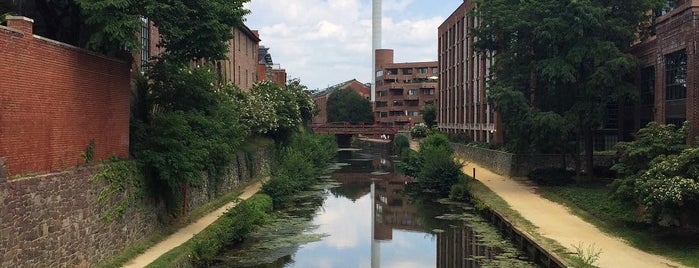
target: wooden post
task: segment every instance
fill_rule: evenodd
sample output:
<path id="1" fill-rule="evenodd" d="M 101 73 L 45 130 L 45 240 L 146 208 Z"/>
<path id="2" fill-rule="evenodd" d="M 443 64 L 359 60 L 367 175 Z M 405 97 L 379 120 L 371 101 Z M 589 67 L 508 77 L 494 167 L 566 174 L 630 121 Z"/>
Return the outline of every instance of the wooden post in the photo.
<path id="1" fill-rule="evenodd" d="M 476 168 L 473 168 L 473 179 L 476 179 Z"/>

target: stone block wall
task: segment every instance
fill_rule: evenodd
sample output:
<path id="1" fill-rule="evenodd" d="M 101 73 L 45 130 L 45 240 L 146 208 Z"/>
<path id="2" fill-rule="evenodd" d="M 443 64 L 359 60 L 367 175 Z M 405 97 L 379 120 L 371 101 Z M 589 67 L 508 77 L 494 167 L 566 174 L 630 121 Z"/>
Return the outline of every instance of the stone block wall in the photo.
<path id="1" fill-rule="evenodd" d="M 104 184 L 87 182 L 98 168 L 89 168 L 9 181 L 0 184 L 0 254 L 0 267 L 86 267 L 109 258 L 122 251 L 125 247 L 158 230 L 157 211 L 161 208 L 151 203 L 145 202 L 138 208 L 130 208 L 124 213 L 129 216 L 118 219 L 108 224 L 101 219 L 106 207 L 97 203 L 97 197 Z"/>
<path id="2" fill-rule="evenodd" d="M 499 151 L 475 147 L 456 143 L 451 143 L 456 155 L 464 160 L 472 162 L 490 170 L 497 174 L 510 177 L 526 177 L 532 170 L 548 168 L 558 168 L 575 169 L 575 162 L 572 156 L 568 155 L 520 155 Z M 615 156 L 594 156 L 594 166 L 607 167 L 611 167 L 615 162 Z"/>
<path id="3" fill-rule="evenodd" d="M 236 154 L 236 159 L 225 174 L 219 180 L 214 180 L 204 173 L 204 184 L 197 187 L 190 187 L 188 195 L 187 204 L 188 211 L 191 211 L 219 197 L 239 188 L 240 185 L 255 179 L 270 175 L 271 166 L 271 162 L 273 158 L 273 144 L 267 147 L 261 148 L 254 153 L 240 152 Z"/>
<path id="4" fill-rule="evenodd" d="M 19 179 L 0 181 L 0 263 L 0 267 L 89 267 L 107 260 L 120 253 L 132 244 L 154 233 L 163 227 L 158 218 L 166 209 L 164 203 L 156 203 L 146 197 L 124 213 L 127 217 L 119 218 L 108 224 L 101 218 L 109 207 L 97 203 L 97 196 L 105 185 L 88 181 L 98 170 L 96 166 L 77 170 Z M 229 175 L 219 182 L 219 186 L 213 188 L 208 185 L 190 188 L 188 209 L 193 210 L 209 202 L 215 198 L 237 189 L 241 182 L 268 175 L 273 155 L 273 144 L 250 154 L 242 153 L 237 154 L 237 161 L 231 165 Z"/>

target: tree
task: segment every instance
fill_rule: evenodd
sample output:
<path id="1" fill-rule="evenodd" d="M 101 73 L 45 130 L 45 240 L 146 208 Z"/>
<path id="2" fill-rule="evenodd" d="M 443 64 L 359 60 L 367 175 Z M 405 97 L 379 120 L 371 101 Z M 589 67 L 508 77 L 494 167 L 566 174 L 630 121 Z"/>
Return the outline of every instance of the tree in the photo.
<path id="1" fill-rule="evenodd" d="M 75 0 L 83 10 L 87 23 L 95 28 L 95 32 L 90 38 L 88 47 L 101 52 L 111 54 L 121 51 L 125 46 L 133 52 L 137 52 L 141 46 L 138 33 L 143 25 L 142 17 L 148 18 L 153 21 L 161 36 L 159 45 L 165 48 L 167 56 L 172 60 L 183 62 L 203 59 L 208 61 L 225 59 L 225 54 L 228 49 L 227 42 L 233 38 L 231 29 L 242 24 L 244 15 L 250 12 L 242 7 L 249 0 L 216 0 L 196 1 L 174 0 Z"/>
<path id="2" fill-rule="evenodd" d="M 374 116 L 372 110 L 371 103 L 367 100 L 363 98 L 354 90 L 350 88 L 338 90 L 331 94 L 327 101 L 327 122 L 349 122 L 353 124 L 362 122 L 367 123 L 374 123 Z"/>
<path id="3" fill-rule="evenodd" d="M 435 105 L 431 104 L 426 104 L 421 111 L 422 113 L 423 120 L 427 126 L 431 129 L 432 127 L 436 125 L 436 109 Z"/>
<path id="4" fill-rule="evenodd" d="M 302 122 L 306 122 L 312 119 L 312 117 L 318 114 L 318 110 L 314 102 L 311 97 L 311 93 L 305 85 L 301 84 L 300 79 L 296 78 L 289 81 L 289 83 L 286 90 L 290 91 L 295 95 L 301 115 Z"/>
<path id="5" fill-rule="evenodd" d="M 489 89 L 506 124 L 516 122 L 521 117 L 528 119 L 512 126 L 506 125 L 506 137 L 532 140 L 531 117 L 540 112 L 552 112 L 563 118 L 567 122 L 560 127 L 571 126 L 573 135 L 561 135 L 562 138 L 573 137 L 577 143 L 584 144 L 586 169 L 591 173 L 592 165 L 594 130 L 600 126 L 608 105 L 617 102 L 621 97 L 633 95 L 635 88 L 629 79 L 635 70 L 637 62 L 633 56 L 625 52 L 634 39 L 639 37 L 636 33 L 646 33 L 652 18 L 648 11 L 662 6 L 663 0 L 584 0 L 578 1 L 556 0 L 539 0 L 514 2 L 505 0 L 479 0 L 474 15 L 484 22 L 473 30 L 479 40 L 475 45 L 482 53 L 495 52 L 496 65 L 493 71 L 497 80 Z M 570 146 L 570 150 L 577 150 L 578 146 Z M 521 95 L 512 95 L 517 91 Z M 569 141 L 560 141 L 565 145 Z"/>

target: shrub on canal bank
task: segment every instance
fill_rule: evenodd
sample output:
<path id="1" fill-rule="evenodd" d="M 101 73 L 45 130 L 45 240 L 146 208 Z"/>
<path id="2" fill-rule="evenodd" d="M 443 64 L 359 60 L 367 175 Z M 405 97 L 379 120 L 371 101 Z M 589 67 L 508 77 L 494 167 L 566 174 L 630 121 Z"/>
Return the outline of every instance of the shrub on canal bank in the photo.
<path id="1" fill-rule="evenodd" d="M 410 151 L 408 154 L 398 166 L 403 173 L 408 176 L 415 177 L 419 186 L 423 191 L 434 192 L 442 196 L 446 196 L 449 192 L 452 186 L 460 181 L 466 181 L 466 177 L 461 170 L 463 164 L 456 161 L 453 156 L 453 150 L 448 139 L 444 134 L 439 133 L 435 133 L 420 141 L 420 151 Z"/>
<path id="2" fill-rule="evenodd" d="M 300 191 L 309 186 L 322 174 L 323 170 L 334 157 L 337 151 L 337 146 L 332 136 L 322 135 L 313 135 L 305 132 L 301 132 L 293 135 L 287 145 L 277 150 L 275 163 L 272 169 L 272 176 L 263 186 L 263 191 L 271 196 L 275 208 L 282 207 L 288 205 L 289 198 Z"/>
<path id="3" fill-rule="evenodd" d="M 235 244 L 243 240 L 245 236 L 257 227 L 267 221 L 271 217 L 267 213 L 272 211 L 272 200 L 270 196 L 263 194 L 257 194 L 247 200 L 243 201 L 233 208 L 229 210 L 214 223 L 193 238 L 191 244 L 191 259 L 195 262 L 203 262 L 216 256 L 221 249 Z"/>

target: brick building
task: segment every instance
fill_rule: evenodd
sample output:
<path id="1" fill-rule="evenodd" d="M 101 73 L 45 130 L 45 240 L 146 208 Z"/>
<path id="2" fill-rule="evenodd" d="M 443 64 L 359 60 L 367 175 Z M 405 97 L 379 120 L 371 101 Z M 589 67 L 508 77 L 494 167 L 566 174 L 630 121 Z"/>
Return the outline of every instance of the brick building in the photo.
<path id="1" fill-rule="evenodd" d="M 260 40 L 258 31 L 249 29 L 246 25 L 242 25 L 231 30 L 233 34 L 234 38 L 229 41 L 229 50 L 227 54 L 228 59 L 217 63 L 217 67 L 219 74 L 223 81 L 232 83 L 245 91 L 250 91 L 254 83 L 260 81 L 258 78 L 258 58 L 259 44 Z"/>
<path id="2" fill-rule="evenodd" d="M 281 68 L 279 64 L 275 64 L 270 53 L 269 52 L 269 48 L 260 45 L 258 52 L 259 52 L 258 75 L 258 81 L 270 81 L 279 85 L 285 86 L 287 81 L 287 75 L 286 70 Z"/>
<path id="3" fill-rule="evenodd" d="M 351 89 L 357 92 L 359 95 L 368 100 L 370 99 L 370 86 L 354 79 L 352 80 L 346 81 L 333 86 L 327 88 L 313 95 L 312 98 L 316 105 L 319 111 L 317 115 L 312 118 L 312 124 L 323 124 L 327 123 L 327 101 L 330 95 L 334 92 L 338 90 L 347 89 Z"/>
<path id="4" fill-rule="evenodd" d="M 500 143 L 503 139 L 503 131 L 501 131 L 500 121 L 492 105 L 487 102 L 486 89 L 486 83 L 490 75 L 489 68 L 494 64 L 492 53 L 487 53 L 474 51 L 473 46 L 476 39 L 470 32 L 473 27 L 479 23 L 477 18 L 466 14 L 476 6 L 470 1 L 465 1 L 438 27 L 438 59 L 440 72 L 439 77 L 439 92 L 440 100 L 437 108 L 438 128 L 445 132 L 452 133 L 465 132 L 475 141 Z"/>
<path id="5" fill-rule="evenodd" d="M 376 70 L 376 98 L 374 105 L 375 120 L 380 123 L 389 124 L 393 124 L 401 126 L 416 123 L 423 122 L 421 111 L 425 104 L 436 104 L 438 96 L 438 84 L 437 82 L 439 73 L 438 62 L 424 62 L 394 63 L 394 51 L 391 49 L 377 49 L 375 57 Z"/>
<path id="6" fill-rule="evenodd" d="M 657 14 L 656 21 L 655 35 L 644 41 L 633 46 L 631 52 L 639 58 L 641 63 L 637 77 L 637 82 L 640 98 L 639 104 L 623 106 L 618 121 L 618 133 L 621 138 L 629 139 L 631 134 L 652 120 L 661 123 L 681 124 L 687 119 L 691 124 L 691 137 L 699 136 L 699 57 L 696 52 L 696 45 L 699 40 L 699 27 L 696 23 L 696 19 L 699 15 L 699 4 L 695 1 L 678 0 L 673 3 L 662 13 Z"/>

